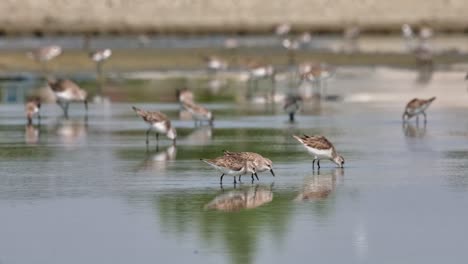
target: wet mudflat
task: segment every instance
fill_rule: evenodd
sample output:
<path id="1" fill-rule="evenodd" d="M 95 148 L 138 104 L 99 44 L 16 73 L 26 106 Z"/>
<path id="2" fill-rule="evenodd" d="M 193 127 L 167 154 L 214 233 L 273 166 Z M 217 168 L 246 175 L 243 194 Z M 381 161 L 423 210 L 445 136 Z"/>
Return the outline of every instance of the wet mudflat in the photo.
<path id="1" fill-rule="evenodd" d="M 339 97 L 334 101 L 307 101 L 295 124 L 289 124 L 280 104 L 265 104 L 259 99 L 252 102 L 241 99 L 244 84 L 230 82 L 226 90 L 204 91 L 204 85 L 185 77 L 197 90 L 216 117 L 214 126 L 195 127 L 192 121 L 180 117 L 178 104 L 157 96 L 153 99 L 138 97 L 139 89 L 147 89 L 144 82 L 131 83 L 135 100 L 90 105 L 87 119 L 81 105 L 72 105 L 69 120 L 63 119 L 56 104 L 44 104 L 42 125 L 25 126 L 22 103 L 9 103 L 0 105 L 0 253 L 0 263 L 152 263 L 156 262 L 245 263 L 323 262 L 328 263 L 455 263 L 468 257 L 466 232 L 468 196 L 468 123 L 464 101 L 467 97 L 464 72 L 438 71 L 421 80 L 419 72 L 401 69 L 349 67 L 338 71 L 335 79 L 328 84 L 329 93 Z M 230 177 L 225 177 L 223 185 L 219 184 L 219 174 L 198 159 L 217 157 L 225 149 L 236 151 L 255 151 L 273 160 L 276 177 L 264 172 L 253 185 L 247 174 L 240 185 L 234 186 Z M 175 148 L 163 135 L 157 148 L 153 135 L 148 149 L 145 144 L 145 125 L 131 110 L 132 105 L 164 111 L 173 120 L 179 134 Z M 293 134 L 321 134 L 327 136 L 346 160 L 344 169 L 335 168 L 334 164 L 324 161 L 320 170 L 312 170 L 312 157 L 290 136 Z M 404 104 L 413 97 L 429 97 L 433 95 L 439 97 L 428 111 L 428 123 L 402 125 L 401 118 Z M 176 86 L 171 80 L 156 84 L 152 81 L 153 87 Z M 2 99 L 11 98 L 9 87 L 2 87 Z M 285 92 L 285 83 L 278 82 L 278 92 Z"/>

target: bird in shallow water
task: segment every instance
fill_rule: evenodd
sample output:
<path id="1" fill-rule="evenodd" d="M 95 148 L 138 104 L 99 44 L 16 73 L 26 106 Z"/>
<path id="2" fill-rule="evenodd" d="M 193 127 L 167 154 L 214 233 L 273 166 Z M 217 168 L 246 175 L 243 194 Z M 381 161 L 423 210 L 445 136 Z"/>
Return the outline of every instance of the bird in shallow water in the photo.
<path id="1" fill-rule="evenodd" d="M 25 106 L 25 111 L 28 122 L 28 125 L 31 125 L 33 120 L 33 116 L 37 115 L 39 124 L 40 124 L 40 120 L 41 118 L 40 114 L 41 100 L 38 98 L 33 98 L 28 100 Z"/>
<path id="2" fill-rule="evenodd" d="M 149 134 L 153 128 L 156 132 L 156 139 L 159 143 L 159 134 L 165 134 L 168 138 L 172 140 L 175 146 L 177 136 L 176 131 L 168 117 L 164 114 L 158 111 L 145 111 L 138 108 L 134 106 L 131 107 L 137 114 L 139 116 L 149 125 L 149 127 L 146 133 L 146 144 L 149 145 Z"/>
<path id="3" fill-rule="evenodd" d="M 69 104 L 72 102 L 83 102 L 86 111 L 87 113 L 88 107 L 87 96 L 87 92 L 81 88 L 74 82 L 70 80 L 66 79 L 51 80 L 49 79 L 48 83 L 50 88 L 51 88 L 56 97 L 57 104 L 61 107 L 64 113 L 65 118 L 68 118 L 68 114 Z"/>
<path id="4" fill-rule="evenodd" d="M 333 145 L 328 139 L 323 136 L 307 136 L 309 135 L 298 136 L 294 135 L 293 137 L 301 143 L 312 156 L 314 156 L 312 165 L 313 169 L 317 160 L 317 165 L 320 170 L 320 159 L 328 159 L 336 163 L 339 167 L 343 168 L 345 160 L 342 156 L 338 155 Z"/>
<path id="5" fill-rule="evenodd" d="M 300 96 L 296 95 L 290 95 L 286 97 L 283 109 L 288 113 L 289 117 L 289 120 L 292 124 L 295 120 L 295 114 L 301 109 L 302 99 Z"/>
<path id="6" fill-rule="evenodd" d="M 211 127 L 212 124 L 213 126 L 214 116 L 211 111 L 210 111 L 206 108 L 193 102 L 189 101 L 185 101 L 184 103 L 183 101 L 183 106 L 192 116 L 195 122 L 195 127 L 199 122 L 201 126 L 203 121 L 207 121 Z"/>
<path id="7" fill-rule="evenodd" d="M 223 152 L 225 156 L 229 156 L 236 157 L 243 160 L 250 161 L 252 162 L 255 167 L 255 172 L 261 172 L 270 171 L 273 176 L 275 176 L 273 169 L 273 165 L 271 160 L 267 158 L 266 158 L 259 154 L 254 152 L 233 152 L 225 150 Z M 258 175 L 254 172 L 251 176 L 252 180 L 252 184 L 254 181 L 254 175 L 259 181 Z M 241 175 L 239 175 L 239 182 L 241 179 Z"/>
<path id="8" fill-rule="evenodd" d="M 433 98 L 425 99 L 421 99 L 415 98 L 408 102 L 403 113 L 402 118 L 404 122 L 408 121 L 412 117 L 416 116 L 416 122 L 419 122 L 419 116 L 421 113 L 424 117 L 424 121 L 426 124 L 427 120 L 427 117 L 425 111 L 431 104 L 436 98 L 437 97 L 431 97 Z"/>
<path id="9" fill-rule="evenodd" d="M 226 155 L 211 159 L 202 159 L 200 160 L 208 164 L 223 174 L 220 177 L 220 182 L 221 186 L 224 175 L 233 176 L 234 180 L 234 184 L 237 184 L 236 177 L 245 174 L 250 173 L 256 176 L 255 166 L 252 161 L 240 158 L 239 156 Z"/>

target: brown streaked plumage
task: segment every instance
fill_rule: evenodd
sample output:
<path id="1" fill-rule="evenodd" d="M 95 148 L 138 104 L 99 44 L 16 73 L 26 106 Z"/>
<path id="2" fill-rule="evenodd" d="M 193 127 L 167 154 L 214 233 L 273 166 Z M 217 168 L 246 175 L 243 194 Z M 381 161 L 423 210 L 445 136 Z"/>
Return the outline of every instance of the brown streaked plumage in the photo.
<path id="1" fill-rule="evenodd" d="M 178 99 L 180 103 L 188 102 L 192 102 L 194 101 L 194 97 L 193 92 L 189 89 L 185 87 L 181 89 L 177 89 L 176 92 L 177 99 Z"/>
<path id="2" fill-rule="evenodd" d="M 313 162 L 312 164 L 314 169 L 315 161 L 317 160 L 318 169 L 320 166 L 320 159 L 328 159 L 332 161 L 338 165 L 338 166 L 343 167 L 344 163 L 344 158 L 338 155 L 332 143 L 328 139 L 323 136 L 313 136 L 303 135 L 302 137 L 294 135 L 293 137 L 301 143 L 307 150 L 310 154 L 314 156 Z"/>
<path id="3" fill-rule="evenodd" d="M 416 116 L 417 123 L 419 120 L 419 116 L 421 113 L 424 117 L 424 122 L 427 122 L 427 117 L 425 111 L 436 98 L 437 97 L 431 97 L 433 98 L 425 99 L 421 99 L 415 98 L 408 102 L 405 108 L 404 112 L 402 116 L 403 121 L 406 121 L 411 118 L 415 116 Z"/>
<path id="4" fill-rule="evenodd" d="M 220 184 L 222 184 L 222 180 L 225 175 L 229 175 L 234 177 L 234 184 L 238 183 L 236 182 L 236 176 L 242 175 L 248 173 L 256 174 L 255 167 L 252 161 L 242 159 L 237 156 L 224 155 L 213 159 L 200 159 L 222 173 L 220 180 Z"/>
<path id="5" fill-rule="evenodd" d="M 31 126 L 32 122 L 33 116 L 37 114 L 38 118 L 38 122 L 40 123 L 40 117 L 41 119 L 40 112 L 41 102 L 39 98 L 29 99 L 25 106 L 25 111 L 29 126 L 30 124 Z"/>
<path id="6" fill-rule="evenodd" d="M 200 124 L 204 121 L 208 121 L 210 125 L 212 125 L 214 118 L 214 116 L 211 111 L 210 111 L 206 108 L 193 102 L 187 101 L 183 102 L 183 106 L 187 111 L 191 113 L 192 116 L 195 121 L 196 125 L 198 121 Z"/>
<path id="7" fill-rule="evenodd" d="M 51 46 L 47 46 L 41 47 L 33 51 L 27 53 L 28 56 L 33 59 L 39 62 L 46 62 L 58 56 L 62 53 L 62 49 L 60 46 L 56 45 L 49 45 Z"/>
<path id="8" fill-rule="evenodd" d="M 70 80 L 66 79 L 59 79 L 57 80 L 48 80 L 49 87 L 51 88 L 55 95 L 57 99 L 57 104 L 61 107 L 64 112 L 65 117 L 68 117 L 68 110 L 70 102 L 83 102 L 85 107 L 86 113 L 88 109 L 87 96 L 87 92 L 79 87 L 76 83 Z"/>
<path id="9" fill-rule="evenodd" d="M 132 105 L 132 108 L 145 122 L 149 124 L 149 128 L 146 133 L 146 144 L 149 144 L 149 134 L 152 129 L 154 129 L 156 133 L 156 138 L 158 142 L 159 138 L 159 133 L 166 134 L 167 137 L 172 140 L 173 140 L 174 145 L 177 137 L 175 128 L 172 126 L 171 122 L 167 116 L 161 112 L 157 111 L 148 111 L 142 110 Z"/>
<path id="10" fill-rule="evenodd" d="M 270 159 L 266 158 L 259 154 L 254 152 L 233 152 L 225 150 L 223 152 L 225 156 L 231 156 L 236 157 L 243 160 L 251 161 L 255 167 L 255 172 L 259 172 L 270 171 L 273 176 L 275 176 L 274 172 L 272 168 L 272 162 Z M 255 173 L 251 175 L 252 181 L 253 183 L 254 179 L 254 174 L 256 177 L 258 181 L 259 179 L 256 173 Z M 241 175 L 239 175 L 239 182 L 241 179 Z"/>
<path id="11" fill-rule="evenodd" d="M 294 122 L 295 113 L 300 110 L 301 106 L 302 99 L 301 96 L 295 95 L 288 95 L 285 99 L 284 105 L 283 108 L 288 114 L 289 116 L 289 120 L 291 123 Z"/>

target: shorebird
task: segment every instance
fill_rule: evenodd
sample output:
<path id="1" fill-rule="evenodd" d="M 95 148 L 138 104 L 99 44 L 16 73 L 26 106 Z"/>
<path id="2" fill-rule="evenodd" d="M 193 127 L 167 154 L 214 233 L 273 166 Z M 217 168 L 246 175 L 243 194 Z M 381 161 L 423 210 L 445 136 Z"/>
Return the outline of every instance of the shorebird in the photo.
<path id="1" fill-rule="evenodd" d="M 228 66 L 228 63 L 225 61 L 215 56 L 206 56 L 203 58 L 206 63 L 207 69 L 210 71 L 216 72 L 222 70 L 226 70 Z"/>
<path id="2" fill-rule="evenodd" d="M 344 162 L 344 158 L 336 153 L 335 148 L 331 142 L 323 136 L 311 136 L 303 135 L 302 137 L 294 135 L 293 137 L 301 143 L 306 149 L 310 154 L 314 156 L 312 166 L 314 169 L 315 162 L 317 159 L 317 165 L 320 170 L 320 159 L 328 159 L 336 163 L 339 167 L 343 168 Z"/>
<path id="3" fill-rule="evenodd" d="M 300 40 L 288 38 L 284 38 L 282 42 L 282 46 L 288 51 L 288 61 L 289 65 L 294 65 L 295 63 L 295 55 L 296 51 L 300 48 L 301 43 Z"/>
<path id="4" fill-rule="evenodd" d="M 41 120 L 40 112 L 41 102 L 39 98 L 35 98 L 28 100 L 28 101 L 25 106 L 25 111 L 28 122 L 28 125 L 31 125 L 32 123 L 33 116 L 37 114 L 39 125 L 40 123 L 40 118 Z"/>
<path id="5" fill-rule="evenodd" d="M 326 81 L 334 76 L 334 69 L 328 65 L 322 64 L 312 64 L 308 65 L 304 64 L 299 67 L 300 73 L 300 78 L 302 82 L 306 81 L 312 84 L 312 88 L 316 91 L 314 93 L 321 95 L 326 93 L 327 84 Z"/>
<path id="6" fill-rule="evenodd" d="M 352 25 L 345 28 L 343 32 L 343 37 L 345 41 L 345 52 L 351 53 L 357 51 L 358 49 L 358 40 L 361 32 L 360 27 L 356 25 Z"/>
<path id="7" fill-rule="evenodd" d="M 416 115 L 416 122 L 419 122 L 419 116 L 421 113 L 424 117 L 424 121 L 425 123 L 427 122 L 425 110 L 427 109 L 436 98 L 437 97 L 433 97 L 429 99 L 421 99 L 415 98 L 408 102 L 403 113 L 402 118 L 404 122 L 405 122 Z"/>
<path id="8" fill-rule="evenodd" d="M 430 27 L 426 26 L 420 26 L 417 36 L 409 24 L 404 24 L 402 27 L 402 34 L 409 52 L 413 53 L 414 56 L 419 66 L 431 66 L 433 62 L 433 58 L 432 49 L 429 41 L 433 36 L 433 31 Z"/>
<path id="9" fill-rule="evenodd" d="M 101 76 L 102 72 L 102 64 L 105 60 L 109 59 L 112 54 L 112 51 L 109 49 L 100 49 L 102 50 L 98 50 L 91 52 L 90 52 L 89 56 L 96 64 L 96 70 L 98 75 Z"/>
<path id="10" fill-rule="evenodd" d="M 175 128 L 172 126 L 171 122 L 166 115 L 158 111 L 152 111 L 154 112 L 146 111 L 142 110 L 132 105 L 132 108 L 145 122 L 149 124 L 149 127 L 146 133 L 146 144 L 149 145 L 149 133 L 153 128 L 156 132 L 156 137 L 157 143 L 159 140 L 159 134 L 166 134 L 167 137 L 172 140 L 175 146 L 176 141 L 176 137 L 177 137 Z"/>
<path id="11" fill-rule="evenodd" d="M 208 121 L 210 125 L 212 125 L 214 120 L 214 116 L 211 111 L 210 111 L 204 107 L 193 102 L 187 101 L 182 102 L 184 108 L 191 114 L 195 122 L 195 127 L 199 121 L 200 125 L 201 125 L 203 121 Z"/>
<path id="12" fill-rule="evenodd" d="M 28 57 L 32 58 L 38 62 L 43 63 L 53 59 L 54 58 L 58 56 L 62 53 L 62 49 L 60 46 L 56 45 L 48 45 L 50 46 L 45 46 L 29 52 L 27 53 Z"/>
<path id="13" fill-rule="evenodd" d="M 275 30 L 275 34 L 278 36 L 283 36 L 289 34 L 289 33 L 291 29 L 291 25 L 287 23 L 283 23 L 276 26 Z"/>
<path id="14" fill-rule="evenodd" d="M 66 79 L 59 79 L 57 80 L 48 80 L 49 87 L 50 87 L 54 93 L 57 99 L 57 104 L 61 107 L 64 112 L 64 116 L 68 119 L 68 110 L 70 102 L 83 102 L 87 113 L 88 107 L 87 96 L 87 92 L 79 87 L 77 84 L 70 80 Z"/>
<path id="15" fill-rule="evenodd" d="M 270 171 L 273 176 L 275 176 L 272 166 L 272 162 L 270 159 L 266 158 L 261 155 L 257 153 L 251 152 L 232 152 L 225 150 L 224 153 L 225 156 L 230 156 L 239 158 L 239 159 L 248 161 L 252 162 L 255 168 L 255 172 L 261 172 Z M 252 179 L 252 184 L 254 181 L 254 176 L 259 180 L 257 173 L 252 173 L 251 177 Z M 239 175 L 239 182 L 241 179 L 241 175 Z"/>
<path id="16" fill-rule="evenodd" d="M 249 173 L 256 175 L 255 166 L 252 161 L 239 158 L 238 156 L 225 155 L 212 159 L 199 159 L 208 164 L 223 174 L 220 177 L 220 182 L 221 186 L 224 175 L 234 176 L 234 184 L 238 183 L 236 182 L 236 176 L 238 176 Z"/>
<path id="17" fill-rule="evenodd" d="M 47 62 L 53 59 L 58 56 L 62 53 L 62 49 L 60 46 L 56 45 L 48 45 L 50 46 L 45 46 L 29 52 L 28 51 L 27 56 L 39 63 L 41 64 L 42 69 L 44 73 L 44 76 L 47 72 L 47 68 L 46 66 Z"/>
<path id="18" fill-rule="evenodd" d="M 288 113 L 289 117 L 289 121 L 292 123 L 295 121 L 294 116 L 295 118 L 295 113 L 300 110 L 302 101 L 302 99 L 300 96 L 296 95 L 288 95 L 285 100 L 285 103 L 283 109 Z"/>
<path id="19" fill-rule="evenodd" d="M 194 101 L 194 97 L 193 92 L 189 89 L 184 87 L 184 88 L 176 90 L 176 95 L 178 99 L 181 104 L 185 102 L 192 102 Z"/>

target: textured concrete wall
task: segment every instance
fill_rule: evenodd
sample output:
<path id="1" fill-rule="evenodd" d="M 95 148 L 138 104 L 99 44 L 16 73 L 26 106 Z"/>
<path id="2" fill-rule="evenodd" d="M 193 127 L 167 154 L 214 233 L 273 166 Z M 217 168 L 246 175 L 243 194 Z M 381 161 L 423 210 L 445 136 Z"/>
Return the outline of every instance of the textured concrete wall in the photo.
<path id="1" fill-rule="evenodd" d="M 240 31 L 262 31 L 271 30 L 276 23 L 289 22 L 298 30 L 338 30 L 350 23 L 357 23 L 367 29 L 387 30 L 400 28 L 401 23 L 419 23 L 425 20 L 439 30 L 466 30 L 468 26 L 468 0 L 300 0 L 106 0 L 1 0 L 0 5 L 0 30 L 7 32 L 32 32 L 36 31 L 47 32 L 101 32 L 184 31 L 191 32 L 235 30 Z"/>

